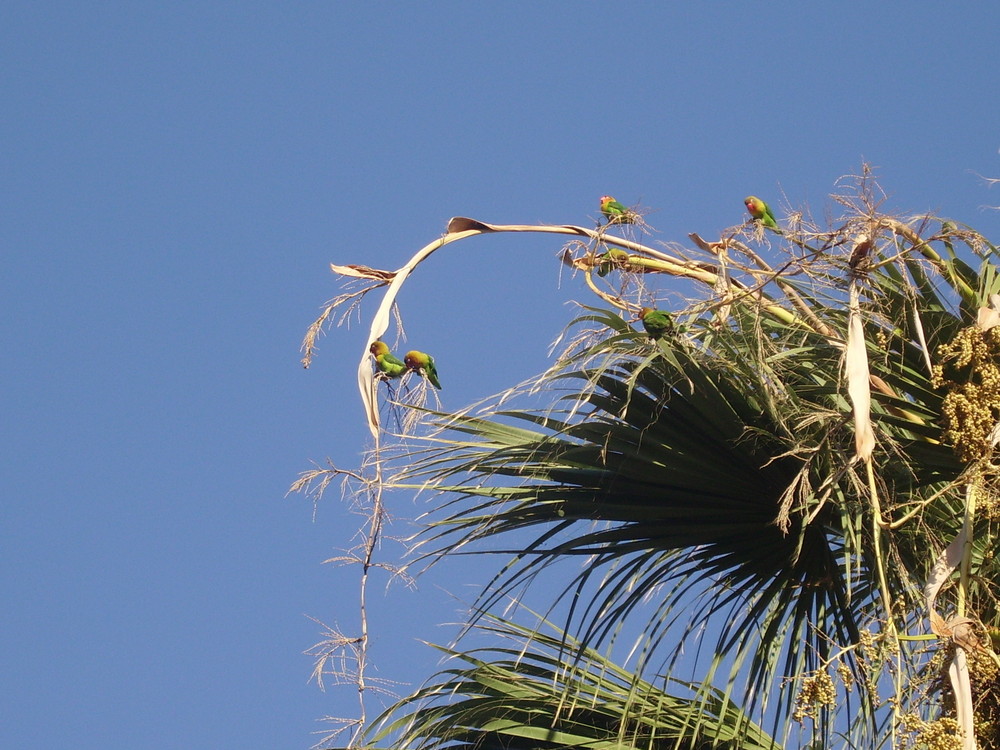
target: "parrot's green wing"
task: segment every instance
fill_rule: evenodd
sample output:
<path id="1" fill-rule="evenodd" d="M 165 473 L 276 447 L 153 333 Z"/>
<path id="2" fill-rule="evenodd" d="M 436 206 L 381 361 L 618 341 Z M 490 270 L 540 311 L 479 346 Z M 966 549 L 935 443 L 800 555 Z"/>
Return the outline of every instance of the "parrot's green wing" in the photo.
<path id="1" fill-rule="evenodd" d="M 424 371 L 428 379 L 434 387 L 440 390 L 442 388 L 438 376 L 435 364 L 433 358 L 429 357 L 427 363 L 424 367 Z"/>
<path id="2" fill-rule="evenodd" d="M 378 369 L 387 376 L 391 378 L 396 378 L 401 376 L 405 373 L 407 369 L 404 363 L 391 354 L 386 353 L 376 358 Z"/>
<path id="3" fill-rule="evenodd" d="M 672 333 L 674 329 L 674 325 L 671 317 L 668 312 L 652 309 L 642 316 L 641 321 L 644 328 L 648 335 L 653 339 L 657 339 L 666 334 Z"/>
<path id="4" fill-rule="evenodd" d="M 776 229 L 779 227 L 770 206 L 764 201 L 764 215 L 762 218 L 764 225 L 771 228 Z"/>
<path id="5" fill-rule="evenodd" d="M 628 253 L 617 248 L 609 248 L 605 253 L 600 256 L 600 261 L 597 271 L 599 276 L 604 277 L 615 267 L 622 267 L 628 263 L 629 257 Z"/>

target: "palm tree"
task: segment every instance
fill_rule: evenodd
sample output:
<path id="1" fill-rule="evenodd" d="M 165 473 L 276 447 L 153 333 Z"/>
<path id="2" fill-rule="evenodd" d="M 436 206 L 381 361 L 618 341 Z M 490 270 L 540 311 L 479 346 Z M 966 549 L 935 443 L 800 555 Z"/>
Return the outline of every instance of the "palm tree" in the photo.
<path id="1" fill-rule="evenodd" d="M 435 414 L 437 430 L 404 459 L 390 487 L 432 487 L 443 493 L 421 542 L 426 560 L 503 546 L 506 559 L 477 602 L 470 625 L 516 645 L 444 650 L 457 663 L 389 711 L 369 739 L 406 746 L 686 748 L 887 747 L 907 739 L 933 747 L 1000 746 L 994 680 L 999 662 L 986 635 L 998 626 L 994 545 L 997 475 L 991 460 L 1000 422 L 1000 290 L 995 247 L 973 230 L 927 217 L 905 222 L 879 213 L 866 176 L 835 227 L 819 229 L 797 216 L 774 234 L 752 223 L 709 243 L 692 234 L 695 248 L 684 255 L 663 253 L 629 239 L 569 226 L 590 239 L 567 246 L 567 257 L 607 305 L 587 308 L 571 327 L 577 336 L 552 369 L 520 391 L 553 396 L 547 408 L 511 407 L 511 393 L 484 413 Z M 672 313 L 678 329 L 654 340 L 632 322 L 637 304 L 623 291 L 659 272 L 691 282 L 687 306 Z M 530 611 L 498 612 L 542 589 L 551 601 L 530 626 L 516 621 Z M 529 230 L 453 219 L 451 234 Z M 611 265 L 624 283 L 608 292 L 590 274 Z M 626 633 L 636 637 L 628 667 L 615 664 Z M 768 243 L 781 263 L 763 260 Z"/>

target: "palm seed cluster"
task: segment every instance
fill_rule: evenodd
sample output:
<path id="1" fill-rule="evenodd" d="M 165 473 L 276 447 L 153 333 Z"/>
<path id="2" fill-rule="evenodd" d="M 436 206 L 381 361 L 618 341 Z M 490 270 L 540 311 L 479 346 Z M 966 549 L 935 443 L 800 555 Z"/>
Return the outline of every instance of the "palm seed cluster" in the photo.
<path id="1" fill-rule="evenodd" d="M 992 655 L 984 648 L 967 653 L 972 693 L 976 705 L 975 718 L 975 731 L 980 748 L 996 748 L 1000 742 L 1000 684 L 997 680 L 999 668 Z"/>
<path id="2" fill-rule="evenodd" d="M 938 348 L 938 364 L 934 366 L 932 383 L 935 387 L 948 389 L 942 405 L 942 413 L 945 425 L 944 436 L 962 461 L 973 462 L 989 456 L 992 450 L 991 435 L 1000 418 L 1000 326 L 985 331 L 977 326 L 970 326 L 960 330 L 953 339 Z"/>
<path id="3" fill-rule="evenodd" d="M 904 729 L 914 735 L 913 742 L 914 746 L 927 748 L 929 750 L 962 750 L 962 740 L 958 730 L 957 722 L 952 718 L 945 717 L 931 722 L 925 721 L 915 714 L 906 714 L 901 717 Z"/>
<path id="4" fill-rule="evenodd" d="M 988 646 L 966 650 L 967 666 L 970 677 L 970 687 L 975 706 L 974 724 L 978 747 L 982 750 L 993 750 L 1000 746 L 1000 686 L 997 680 L 999 669 L 995 657 Z M 937 651 L 928 663 L 925 673 L 931 677 L 931 689 L 942 697 L 942 717 L 936 722 L 925 722 L 913 715 L 902 716 L 904 729 L 917 735 L 916 746 L 924 743 L 930 748 L 933 744 L 931 738 L 937 738 L 939 747 L 948 748 L 948 735 L 957 732 L 956 709 L 948 670 L 953 658 L 955 646 L 948 646 Z M 949 728 L 955 726 L 954 732 Z"/>
<path id="5" fill-rule="evenodd" d="M 825 669 L 821 669 L 803 678 L 801 690 L 796 697 L 796 702 L 793 719 L 801 723 L 807 717 L 813 719 L 817 717 L 818 709 L 835 705 L 837 696 L 836 688 L 832 677 Z"/>

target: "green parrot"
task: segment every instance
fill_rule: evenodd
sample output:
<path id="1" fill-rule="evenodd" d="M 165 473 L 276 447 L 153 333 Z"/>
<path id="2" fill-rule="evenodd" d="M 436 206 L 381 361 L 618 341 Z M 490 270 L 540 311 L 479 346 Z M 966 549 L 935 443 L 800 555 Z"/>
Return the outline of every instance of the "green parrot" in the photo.
<path id="1" fill-rule="evenodd" d="M 657 340 L 666 334 L 668 335 L 674 332 L 674 324 L 672 318 L 667 312 L 648 307 L 643 307 L 639 313 L 639 317 L 646 332 L 652 340 Z"/>
<path id="2" fill-rule="evenodd" d="M 752 218 L 763 224 L 763 226 L 778 230 L 779 228 L 775 218 L 768 204 L 755 196 L 752 195 L 745 198 L 744 202 L 746 207 Z"/>
<path id="3" fill-rule="evenodd" d="M 600 208 L 601 212 L 607 220 L 608 224 L 615 223 L 634 223 L 635 213 L 611 196 L 605 195 L 600 198 Z"/>
<path id="4" fill-rule="evenodd" d="M 389 347 L 382 340 L 376 340 L 370 347 L 369 351 L 375 357 L 377 369 L 388 378 L 397 378 L 402 376 L 407 370 L 406 364 L 390 353 Z"/>
<path id="5" fill-rule="evenodd" d="M 615 267 L 621 267 L 628 262 L 629 255 L 626 251 L 616 248 L 609 248 L 606 252 L 599 257 L 601 262 L 598 266 L 597 272 L 599 276 L 604 277 Z"/>
<path id="6" fill-rule="evenodd" d="M 404 358 L 405 365 L 408 369 L 423 373 L 435 388 L 441 389 L 435 364 L 433 359 L 429 354 L 414 350 L 407 353 Z"/>

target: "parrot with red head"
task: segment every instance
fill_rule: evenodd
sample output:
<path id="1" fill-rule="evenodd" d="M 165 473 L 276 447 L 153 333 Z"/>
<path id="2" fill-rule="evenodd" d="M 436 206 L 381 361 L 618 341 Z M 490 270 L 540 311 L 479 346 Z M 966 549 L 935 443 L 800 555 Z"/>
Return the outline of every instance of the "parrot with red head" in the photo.
<path id="1" fill-rule="evenodd" d="M 778 225 L 769 205 L 757 197 L 752 195 L 745 198 L 744 203 L 752 218 L 766 227 L 777 230 L 779 229 Z"/>
<path id="2" fill-rule="evenodd" d="M 600 198 L 600 208 L 601 212 L 607 220 L 607 224 L 618 223 L 634 223 L 635 217 L 635 213 L 624 205 L 611 196 L 605 195 Z"/>

